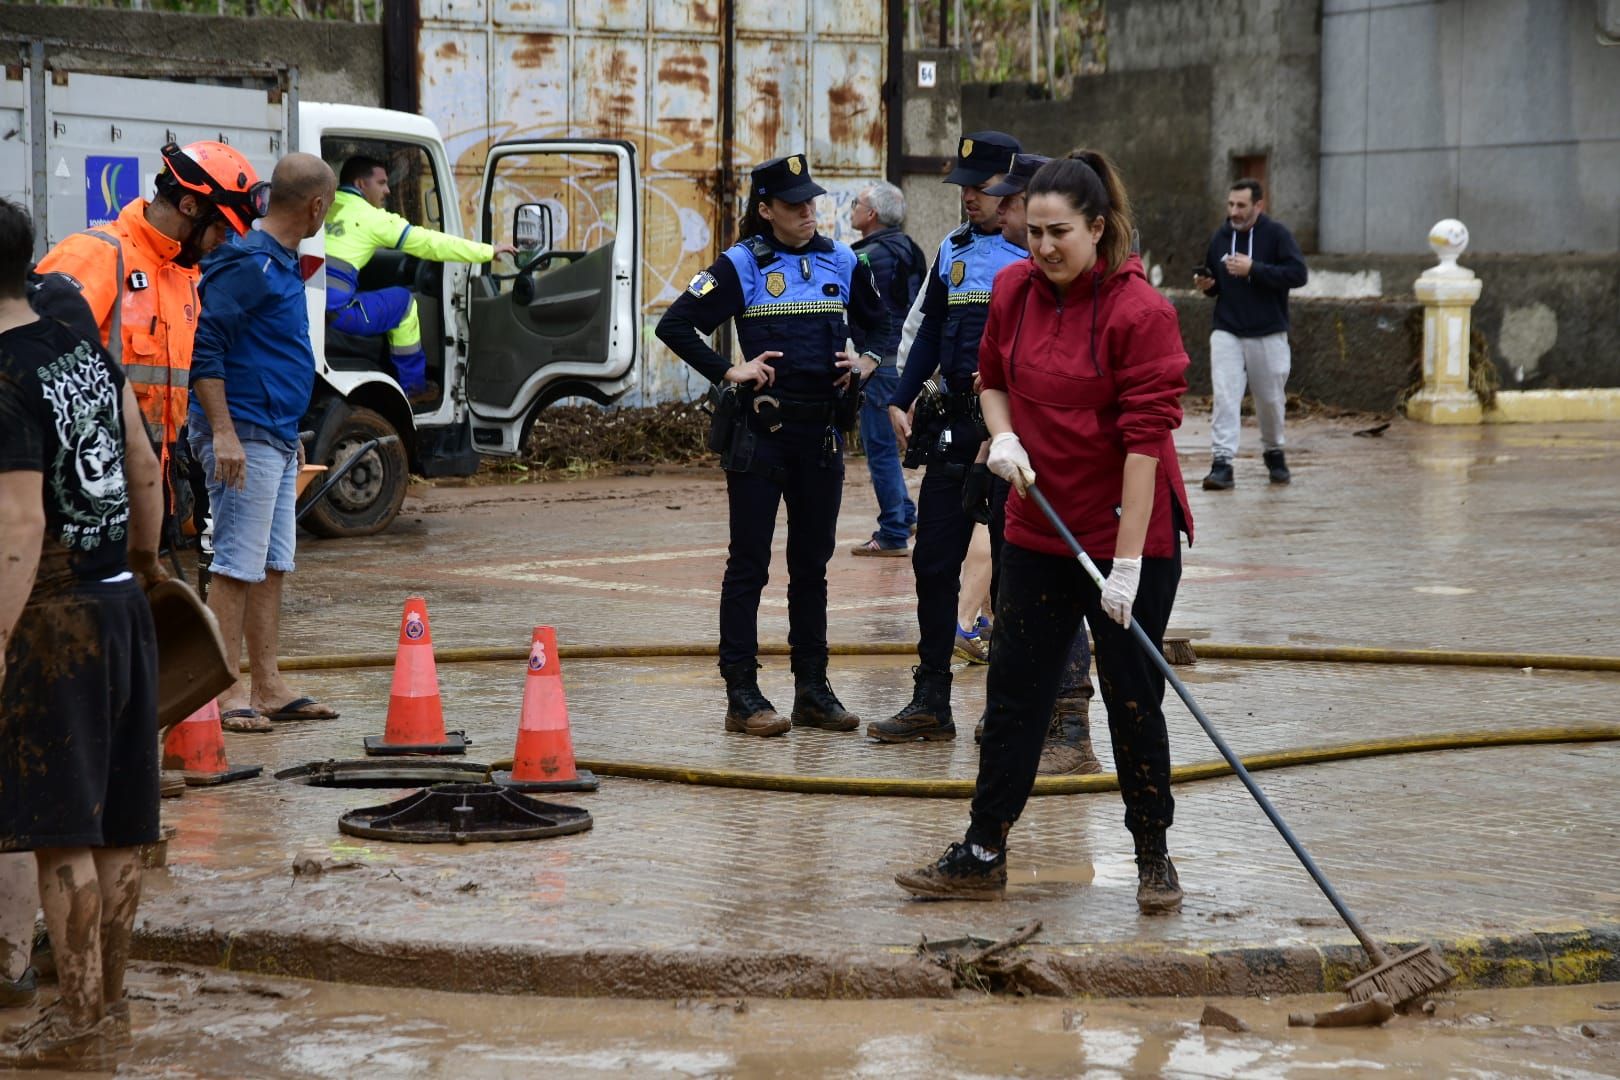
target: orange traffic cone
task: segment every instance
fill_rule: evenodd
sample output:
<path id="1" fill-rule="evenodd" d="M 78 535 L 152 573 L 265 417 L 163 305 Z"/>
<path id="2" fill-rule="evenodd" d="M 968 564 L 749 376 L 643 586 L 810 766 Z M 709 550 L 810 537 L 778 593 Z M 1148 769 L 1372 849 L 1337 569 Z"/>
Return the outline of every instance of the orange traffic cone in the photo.
<path id="1" fill-rule="evenodd" d="M 255 777 L 262 772 L 263 765 L 251 765 L 232 768 L 227 763 L 220 713 L 216 700 L 209 700 L 206 704 L 171 729 L 163 743 L 162 769 L 180 771 L 189 786 L 206 786 Z"/>
<path id="2" fill-rule="evenodd" d="M 513 767 L 510 772 L 498 771 L 491 774 L 492 782 L 502 787 L 519 791 L 593 791 L 599 788 L 599 780 L 589 771 L 577 770 L 571 740 L 567 707 L 562 684 L 556 636 L 553 627 L 535 627 L 533 632 Z"/>
<path id="3" fill-rule="evenodd" d="M 467 743 L 463 732 L 445 732 L 425 599 L 411 596 L 406 603 L 400 631 L 384 735 L 364 738 L 364 747 L 368 755 L 444 754 L 464 754 Z"/>

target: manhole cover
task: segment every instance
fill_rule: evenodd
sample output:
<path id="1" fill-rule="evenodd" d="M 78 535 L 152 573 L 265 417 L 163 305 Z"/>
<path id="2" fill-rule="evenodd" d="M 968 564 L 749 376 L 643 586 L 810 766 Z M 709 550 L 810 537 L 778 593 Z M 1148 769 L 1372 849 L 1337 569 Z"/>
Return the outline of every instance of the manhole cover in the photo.
<path id="1" fill-rule="evenodd" d="M 589 811 L 538 800 L 488 784 L 454 783 L 430 787 L 389 804 L 350 811 L 339 818 L 339 829 L 347 834 L 370 839 L 419 843 L 457 843 L 528 840 L 571 834 L 591 829 L 593 822 Z"/>
<path id="2" fill-rule="evenodd" d="M 477 783 L 487 776 L 488 766 L 472 762 L 446 760 L 441 758 L 417 759 L 392 758 L 315 761 L 277 772 L 274 778 L 319 787 L 364 788 L 405 788 L 447 783 Z"/>

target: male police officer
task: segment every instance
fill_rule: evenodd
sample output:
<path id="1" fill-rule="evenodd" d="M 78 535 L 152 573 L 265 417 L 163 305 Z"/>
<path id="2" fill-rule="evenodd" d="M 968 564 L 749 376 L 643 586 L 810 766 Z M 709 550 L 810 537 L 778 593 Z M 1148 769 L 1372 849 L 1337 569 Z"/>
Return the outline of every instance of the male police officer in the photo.
<path id="1" fill-rule="evenodd" d="M 385 163 L 358 155 L 345 162 L 340 173 L 340 187 L 326 219 L 326 265 L 328 323 L 341 332 L 361 336 L 388 335 L 392 358 L 401 386 L 413 406 L 431 405 L 440 396 L 438 387 L 428 382 L 417 305 L 411 290 L 403 285 L 358 292 L 358 275 L 380 248 L 398 249 L 418 258 L 436 262 L 458 261 L 476 264 L 489 263 L 496 255 L 516 252 L 510 244 L 490 245 L 415 226 L 406 219 L 382 208 L 391 190 Z"/>
<path id="2" fill-rule="evenodd" d="M 987 318 L 992 283 L 998 270 L 1027 256 L 1026 249 L 1003 238 L 998 219 L 1000 199 L 983 191 L 1009 170 L 1021 148 L 1017 140 L 998 131 L 967 134 L 960 141 L 956 165 L 944 182 L 958 184 L 967 221 L 943 240 L 930 272 L 922 305 L 923 323 L 912 346 L 899 388 L 890 402 L 890 417 L 902 448 L 913 435 L 909 411 L 927 379 L 939 370 L 948 425 L 923 448 L 927 465 L 919 497 L 918 528 L 913 560 L 918 600 L 919 664 L 914 670 L 914 693 L 910 703 L 892 718 L 867 725 L 867 736 L 885 742 L 952 739 L 956 735 L 950 707 L 950 661 L 955 643 L 959 574 L 971 540 L 974 521 L 963 508 L 964 480 L 985 439 L 973 387 L 980 338 Z"/>

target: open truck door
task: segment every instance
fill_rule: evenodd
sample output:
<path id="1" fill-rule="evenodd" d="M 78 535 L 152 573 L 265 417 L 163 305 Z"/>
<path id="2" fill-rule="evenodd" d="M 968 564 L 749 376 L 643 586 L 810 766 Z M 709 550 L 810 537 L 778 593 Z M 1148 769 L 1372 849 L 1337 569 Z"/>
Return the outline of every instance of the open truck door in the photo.
<path id="1" fill-rule="evenodd" d="M 634 372 L 640 345 L 641 301 L 641 233 L 638 174 L 633 143 L 615 140 L 558 139 L 545 141 L 501 143 L 491 149 L 483 182 L 481 240 L 517 246 L 516 256 L 503 256 L 469 280 L 470 349 L 465 374 L 465 395 L 472 415 L 473 445 L 483 453 L 516 454 L 538 409 L 565 396 L 582 396 L 607 404 L 619 395 Z"/>

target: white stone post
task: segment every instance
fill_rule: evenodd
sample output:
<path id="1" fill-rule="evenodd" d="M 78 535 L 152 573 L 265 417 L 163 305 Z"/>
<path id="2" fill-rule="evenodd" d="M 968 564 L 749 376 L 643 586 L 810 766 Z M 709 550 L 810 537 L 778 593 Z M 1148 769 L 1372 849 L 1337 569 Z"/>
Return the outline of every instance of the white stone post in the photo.
<path id="1" fill-rule="evenodd" d="M 1423 388 L 1406 403 L 1406 414 L 1410 419 L 1431 424 L 1481 424 L 1483 412 L 1478 398 L 1469 387 L 1469 360 L 1471 336 L 1471 308 L 1481 294 L 1482 283 L 1473 272 L 1457 264 L 1457 258 L 1468 245 L 1468 230 L 1462 222 L 1449 218 L 1432 226 L 1427 241 L 1439 257 L 1439 263 L 1422 274 L 1415 283 L 1415 295 L 1424 305 L 1422 368 Z"/>

